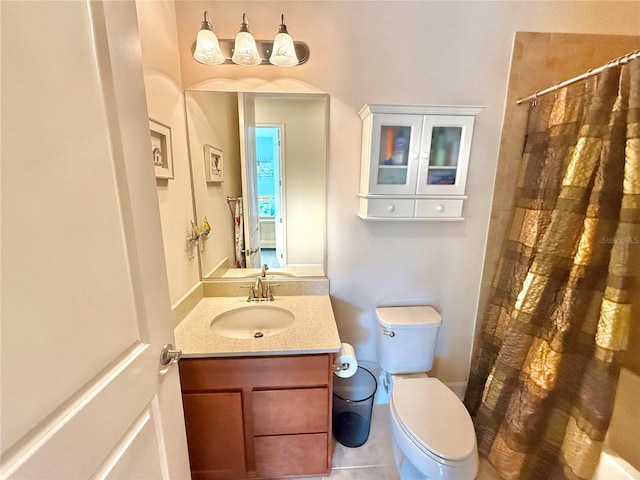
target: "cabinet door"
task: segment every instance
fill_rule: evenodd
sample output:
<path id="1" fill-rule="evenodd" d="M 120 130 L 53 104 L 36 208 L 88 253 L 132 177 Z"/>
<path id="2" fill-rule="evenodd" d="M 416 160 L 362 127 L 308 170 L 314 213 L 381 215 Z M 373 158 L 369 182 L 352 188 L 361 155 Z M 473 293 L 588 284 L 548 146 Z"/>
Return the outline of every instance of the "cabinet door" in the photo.
<path id="1" fill-rule="evenodd" d="M 246 478 L 245 457 L 245 447 L 241 392 L 220 392 L 218 393 L 195 393 L 183 394 L 183 400 L 189 455 L 193 480 L 233 479 Z"/>
<path id="2" fill-rule="evenodd" d="M 465 187 L 470 150 L 472 132 L 474 120 L 474 116 L 448 116 L 430 115 L 425 117 L 421 144 L 420 163 L 417 190 L 417 194 L 464 195 Z"/>
<path id="3" fill-rule="evenodd" d="M 377 194 L 415 194 L 419 158 L 420 140 L 422 128 L 423 117 L 419 115 L 387 114 L 375 114 L 372 119 L 371 130 L 369 169 L 369 186 L 368 193 Z"/>

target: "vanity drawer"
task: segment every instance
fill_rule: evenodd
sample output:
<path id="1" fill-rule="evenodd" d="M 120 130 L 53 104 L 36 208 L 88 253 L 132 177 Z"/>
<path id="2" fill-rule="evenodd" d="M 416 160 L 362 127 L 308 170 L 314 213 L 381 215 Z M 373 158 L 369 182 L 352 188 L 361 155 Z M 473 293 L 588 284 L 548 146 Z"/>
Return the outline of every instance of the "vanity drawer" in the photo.
<path id="1" fill-rule="evenodd" d="M 257 477 L 276 478 L 287 476 L 300 476 L 328 474 L 330 470 L 327 448 L 328 434 L 321 433 L 319 434 L 312 434 L 277 436 L 255 437 L 255 461 Z"/>
<path id="2" fill-rule="evenodd" d="M 329 397 L 328 388 L 311 388 L 307 389 L 270 390 L 260 391 L 254 391 L 252 395 L 254 430 L 254 435 L 274 435 L 327 432 L 328 428 Z"/>
<path id="3" fill-rule="evenodd" d="M 416 201 L 416 217 L 438 218 L 439 217 L 461 217 L 463 204 L 463 199 L 420 199 Z"/>
<path id="4" fill-rule="evenodd" d="M 360 212 L 363 216 L 372 217 L 385 217 L 389 218 L 400 217 L 414 217 L 415 200 L 411 199 L 377 198 L 360 198 Z"/>
<path id="5" fill-rule="evenodd" d="M 249 357 L 237 358 L 218 358 L 180 359 L 179 364 L 182 391 L 189 391 L 231 389 L 241 389 L 249 386 L 256 389 L 301 387 L 310 386 L 322 386 L 329 385 L 331 371 L 329 354 L 313 355 Z"/>

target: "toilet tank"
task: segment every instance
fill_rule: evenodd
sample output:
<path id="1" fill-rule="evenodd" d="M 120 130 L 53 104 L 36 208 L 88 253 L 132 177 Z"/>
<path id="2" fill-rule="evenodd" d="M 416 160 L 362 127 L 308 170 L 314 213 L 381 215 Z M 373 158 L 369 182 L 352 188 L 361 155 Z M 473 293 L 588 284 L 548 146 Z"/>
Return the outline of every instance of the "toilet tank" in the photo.
<path id="1" fill-rule="evenodd" d="M 428 372 L 432 367 L 435 351 L 437 333 L 441 324 L 441 316 L 430 306 L 399 306 L 395 307 L 376 307 L 377 327 L 377 348 L 378 360 L 381 368 L 390 373 L 396 374 L 422 372 Z"/>

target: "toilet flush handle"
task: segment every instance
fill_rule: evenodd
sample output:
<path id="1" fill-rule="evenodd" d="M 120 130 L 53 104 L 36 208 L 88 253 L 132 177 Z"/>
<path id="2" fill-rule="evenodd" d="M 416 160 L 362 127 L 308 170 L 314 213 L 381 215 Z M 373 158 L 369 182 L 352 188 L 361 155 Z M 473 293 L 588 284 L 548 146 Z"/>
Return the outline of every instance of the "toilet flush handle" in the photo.
<path id="1" fill-rule="evenodd" d="M 395 332 L 391 331 L 387 331 L 383 330 L 382 333 L 385 335 L 389 335 L 387 336 L 393 337 L 395 336 Z"/>

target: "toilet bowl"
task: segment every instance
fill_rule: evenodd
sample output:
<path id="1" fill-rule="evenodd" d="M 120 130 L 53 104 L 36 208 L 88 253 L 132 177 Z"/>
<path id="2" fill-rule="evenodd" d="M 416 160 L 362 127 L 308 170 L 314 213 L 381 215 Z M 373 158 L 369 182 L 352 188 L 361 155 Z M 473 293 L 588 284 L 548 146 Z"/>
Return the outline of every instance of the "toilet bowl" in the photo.
<path id="1" fill-rule="evenodd" d="M 478 461 L 475 432 L 469 414 L 457 396 L 445 385 L 435 378 L 424 375 L 394 375 L 391 400 L 389 406 L 394 456 L 401 480 L 472 480 L 477 473 Z"/>
<path id="2" fill-rule="evenodd" d="M 377 346 L 379 362 L 391 389 L 389 408 L 394 456 L 401 480 L 473 480 L 477 474 L 478 460 L 475 431 L 469 414 L 459 398 L 445 385 L 437 379 L 428 377 L 426 373 L 431 369 L 435 352 L 437 333 L 441 323 L 440 315 L 430 306 L 411 306 L 407 307 L 382 307 L 376 309 L 377 323 Z"/>

